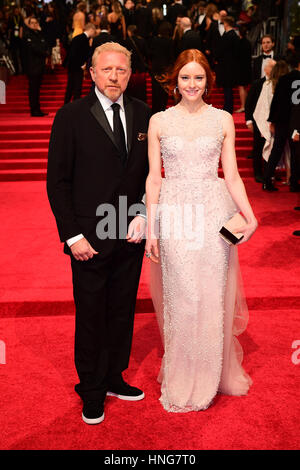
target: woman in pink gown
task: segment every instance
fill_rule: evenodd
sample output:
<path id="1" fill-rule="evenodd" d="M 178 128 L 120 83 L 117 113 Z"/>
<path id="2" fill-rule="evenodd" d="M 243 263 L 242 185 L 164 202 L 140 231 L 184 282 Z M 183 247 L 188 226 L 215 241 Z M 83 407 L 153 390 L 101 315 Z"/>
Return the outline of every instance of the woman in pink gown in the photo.
<path id="1" fill-rule="evenodd" d="M 174 91 L 180 100 L 177 105 L 153 116 L 150 121 L 148 137 L 149 141 L 149 173 L 146 184 L 146 201 L 148 216 L 148 232 L 145 255 L 151 259 L 152 280 L 151 289 L 164 347 L 164 355 L 158 380 L 161 384 L 161 402 L 166 411 L 173 412 L 183 412 L 204 410 L 209 407 L 218 392 L 231 395 L 246 395 L 252 381 L 242 367 L 242 349 L 236 337 L 245 329 L 247 322 L 247 307 L 241 291 L 237 246 L 228 246 L 219 235 L 220 228 L 237 212 L 242 211 L 247 223 L 238 231 L 243 232 L 244 238 L 240 243 L 246 242 L 256 230 L 257 223 L 238 172 L 235 151 L 235 131 L 232 116 L 228 113 L 206 104 L 203 99 L 210 91 L 214 82 L 206 57 L 197 50 L 191 49 L 180 54 L 172 71 L 166 78 L 169 89 Z M 220 155 L 225 179 L 217 178 Z M 165 171 L 165 178 L 161 179 L 161 161 Z M 159 232 L 158 241 L 155 233 L 156 224 Z"/>

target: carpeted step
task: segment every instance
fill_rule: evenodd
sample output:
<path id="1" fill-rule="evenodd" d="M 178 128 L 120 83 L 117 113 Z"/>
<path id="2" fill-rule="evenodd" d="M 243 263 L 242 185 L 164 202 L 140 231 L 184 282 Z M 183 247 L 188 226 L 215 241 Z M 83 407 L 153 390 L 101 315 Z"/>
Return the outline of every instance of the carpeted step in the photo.
<path id="1" fill-rule="evenodd" d="M 33 170 L 29 170 L 23 169 L 25 170 L 0 170 L 0 181 L 4 182 L 5 181 L 39 181 L 46 180 L 46 168 L 45 170 L 39 169 Z"/>
<path id="2" fill-rule="evenodd" d="M 22 170 L 27 169 L 25 170 L 32 169 L 46 169 L 48 160 L 46 159 L 11 159 L 3 160 L 5 159 L 0 159 L 0 170 Z"/>
<path id="3" fill-rule="evenodd" d="M 0 158 L 1 160 L 10 159 L 20 159 L 47 158 L 48 152 L 48 148 L 31 148 L 33 149 L 27 148 L 29 149 L 4 149 L 0 150 Z"/>
<path id="4" fill-rule="evenodd" d="M 25 140 L 0 140 L 0 150 L 5 149 L 24 149 L 43 148 L 47 148 L 49 143 L 49 139 L 39 139 L 31 140 L 33 139 L 29 139 Z"/>

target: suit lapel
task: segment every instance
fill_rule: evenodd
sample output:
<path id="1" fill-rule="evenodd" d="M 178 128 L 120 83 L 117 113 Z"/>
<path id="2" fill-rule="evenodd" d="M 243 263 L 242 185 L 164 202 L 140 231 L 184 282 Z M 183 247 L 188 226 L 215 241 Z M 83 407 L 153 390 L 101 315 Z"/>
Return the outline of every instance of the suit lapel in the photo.
<path id="1" fill-rule="evenodd" d="M 124 96 L 124 105 L 126 121 L 127 140 L 128 156 L 129 157 L 132 146 L 133 130 L 133 117 L 134 119 L 133 112 L 133 108 L 131 100 L 125 95 Z"/>
<path id="2" fill-rule="evenodd" d="M 94 102 L 90 108 L 90 110 L 93 115 L 97 121 L 106 133 L 116 147 L 117 148 L 118 148 L 112 130 L 108 121 L 105 113 L 99 101 L 95 95 L 96 100 Z"/>
<path id="3" fill-rule="evenodd" d="M 108 121 L 105 113 L 99 101 L 94 92 L 95 98 L 91 101 L 93 101 L 90 107 L 90 111 L 116 147 L 118 149 L 111 127 Z M 126 121 L 127 142 L 128 152 L 128 157 L 132 148 L 133 126 L 133 121 L 134 115 L 132 103 L 130 99 L 124 94 L 124 105 Z"/>

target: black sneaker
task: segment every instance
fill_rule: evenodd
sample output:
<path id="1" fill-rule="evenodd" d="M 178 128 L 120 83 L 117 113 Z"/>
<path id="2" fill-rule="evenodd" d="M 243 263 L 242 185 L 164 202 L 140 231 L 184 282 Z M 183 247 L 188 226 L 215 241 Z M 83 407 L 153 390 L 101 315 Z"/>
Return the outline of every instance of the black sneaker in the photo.
<path id="1" fill-rule="evenodd" d="M 118 384 L 110 385 L 109 387 L 109 391 L 107 392 L 107 396 L 114 396 L 122 400 L 131 401 L 137 401 L 142 400 L 145 396 L 143 392 L 139 389 L 135 387 L 133 387 L 128 384 L 122 379 Z"/>
<path id="2" fill-rule="evenodd" d="M 87 424 L 93 425 L 101 423 L 104 419 L 104 407 L 103 403 L 99 403 L 99 401 L 86 401 L 83 406 L 82 417 L 83 421 Z"/>

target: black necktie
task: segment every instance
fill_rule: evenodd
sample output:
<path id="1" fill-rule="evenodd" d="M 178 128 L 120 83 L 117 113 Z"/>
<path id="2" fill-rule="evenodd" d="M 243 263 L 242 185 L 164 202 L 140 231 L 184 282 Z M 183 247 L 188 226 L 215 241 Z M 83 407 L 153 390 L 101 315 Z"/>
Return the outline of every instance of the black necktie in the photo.
<path id="1" fill-rule="evenodd" d="M 113 103 L 111 106 L 113 110 L 113 131 L 118 148 L 119 148 L 122 164 L 125 165 L 127 157 L 127 151 L 126 146 L 124 129 L 120 117 L 120 105 L 117 103 Z"/>
<path id="2" fill-rule="evenodd" d="M 271 55 L 267 55 L 263 54 L 263 59 L 266 59 L 271 58 Z"/>

